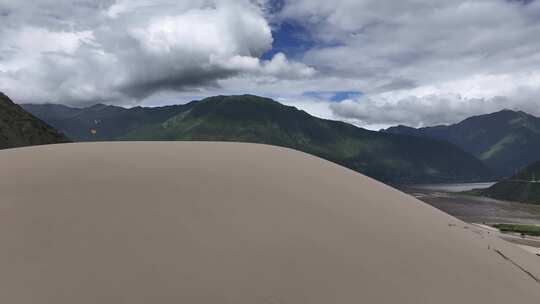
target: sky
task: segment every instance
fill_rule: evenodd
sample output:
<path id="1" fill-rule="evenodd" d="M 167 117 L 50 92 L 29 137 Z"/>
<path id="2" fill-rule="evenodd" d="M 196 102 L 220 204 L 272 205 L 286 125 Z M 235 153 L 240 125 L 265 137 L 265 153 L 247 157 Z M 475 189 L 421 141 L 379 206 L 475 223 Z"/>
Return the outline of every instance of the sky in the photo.
<path id="1" fill-rule="evenodd" d="M 319 117 L 346 121 L 362 127 L 377 129 L 393 125 L 423 126 L 454 123 L 467 117 L 507 109 L 521 110 L 540 116 L 540 0 L 530 0 L 220 0 L 0 0 L 0 89 L 18 103 L 59 103 L 76 107 L 102 103 L 126 106 L 151 106 L 182 103 L 214 95 L 253 94 L 274 98 L 282 103 L 295 106 Z"/>

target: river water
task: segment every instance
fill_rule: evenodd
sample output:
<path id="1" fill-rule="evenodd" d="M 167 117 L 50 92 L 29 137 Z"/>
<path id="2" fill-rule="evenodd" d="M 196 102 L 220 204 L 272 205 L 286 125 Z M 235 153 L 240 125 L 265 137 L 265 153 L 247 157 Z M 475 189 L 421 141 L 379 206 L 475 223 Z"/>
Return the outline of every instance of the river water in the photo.
<path id="1" fill-rule="evenodd" d="M 485 189 L 493 186 L 496 182 L 486 182 L 482 183 L 466 183 L 444 184 L 423 184 L 408 186 L 415 189 L 426 191 L 438 191 L 452 193 L 456 193 L 473 190 L 474 189 Z"/>
<path id="2" fill-rule="evenodd" d="M 436 208 L 467 222 L 476 223 L 511 223 L 534 224 L 540 225 L 540 205 L 535 205 L 501 201 L 488 198 L 468 195 L 461 193 L 468 190 L 487 188 L 494 184 L 492 183 L 472 183 L 468 184 L 445 184 L 413 185 L 398 187 L 403 191 L 427 203 Z"/>

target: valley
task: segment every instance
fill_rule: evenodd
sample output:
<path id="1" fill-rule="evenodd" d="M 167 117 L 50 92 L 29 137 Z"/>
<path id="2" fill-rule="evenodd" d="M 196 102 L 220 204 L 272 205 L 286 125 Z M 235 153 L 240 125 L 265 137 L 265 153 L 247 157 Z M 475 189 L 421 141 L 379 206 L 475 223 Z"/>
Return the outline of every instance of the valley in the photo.
<path id="1" fill-rule="evenodd" d="M 471 183 L 469 184 L 440 184 L 400 186 L 399 189 L 424 202 L 471 225 L 471 229 L 481 230 L 485 233 L 490 233 L 515 244 L 534 254 L 540 254 L 540 237 L 533 235 L 526 235 L 511 232 L 519 229 L 513 228 L 521 226 L 531 229 L 540 229 L 540 205 L 513 202 L 484 197 L 467 193 L 472 190 L 485 191 L 495 183 Z"/>

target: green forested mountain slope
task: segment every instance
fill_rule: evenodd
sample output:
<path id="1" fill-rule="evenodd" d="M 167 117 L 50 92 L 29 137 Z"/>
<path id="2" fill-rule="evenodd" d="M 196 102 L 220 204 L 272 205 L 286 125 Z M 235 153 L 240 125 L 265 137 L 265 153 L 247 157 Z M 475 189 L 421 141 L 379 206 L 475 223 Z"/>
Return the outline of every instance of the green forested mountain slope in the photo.
<path id="1" fill-rule="evenodd" d="M 528 203 L 540 204 L 540 162 L 536 162 L 516 174 L 510 178 L 502 181 L 487 189 L 482 192 L 483 195 L 497 199 Z"/>
<path id="2" fill-rule="evenodd" d="M 508 110 L 504 110 L 499 112 L 485 115 L 471 117 L 455 125 L 430 127 L 416 129 L 403 126 L 388 128 L 385 132 L 396 134 L 404 134 L 447 141 L 474 155 L 481 160 L 499 176 L 510 176 L 534 161 L 540 160 L 540 118 L 521 112 Z"/>
<path id="3" fill-rule="evenodd" d="M 68 142 L 68 140 L 65 136 L 55 130 L 45 123 L 24 110 L 19 106 L 13 103 L 7 96 L 0 92 L 0 149 L 12 148 L 17 147 L 48 144 Z"/>
<path id="4" fill-rule="evenodd" d="M 130 131 L 145 125 L 164 121 L 184 111 L 185 105 L 150 108 L 137 107 L 129 109 L 114 106 L 99 104 L 86 108 L 74 108 L 53 104 L 23 104 L 22 107 L 61 131 L 74 141 L 106 141 L 115 140 L 119 137 L 124 135 Z"/>
<path id="5" fill-rule="evenodd" d="M 164 141 L 183 140 L 206 141 L 233 141 L 263 143 L 293 148 L 322 157 L 383 181 L 399 183 L 412 182 L 434 182 L 482 180 L 490 176 L 489 170 L 477 159 L 449 143 L 428 139 L 369 131 L 341 122 L 319 119 L 293 107 L 286 106 L 269 99 L 248 95 L 241 96 L 218 96 L 192 102 L 186 105 L 161 108 L 142 108 L 126 109 L 107 106 L 99 106 L 99 112 L 94 107 L 82 110 L 76 117 L 85 117 L 82 123 L 77 123 L 78 119 L 71 116 L 66 119 L 55 120 L 51 123 L 59 127 L 77 141 L 98 140 L 133 140 Z M 94 138 L 89 132 L 91 128 L 97 132 Z M 40 113 L 44 119 L 53 116 Z"/>

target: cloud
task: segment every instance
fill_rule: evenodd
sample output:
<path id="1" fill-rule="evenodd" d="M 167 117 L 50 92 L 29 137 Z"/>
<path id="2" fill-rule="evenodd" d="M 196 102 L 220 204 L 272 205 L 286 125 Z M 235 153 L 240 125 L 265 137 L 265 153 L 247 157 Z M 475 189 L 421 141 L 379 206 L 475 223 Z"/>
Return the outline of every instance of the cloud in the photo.
<path id="1" fill-rule="evenodd" d="M 0 6 L 0 10 L 9 14 L 8 26 L 0 30 L 0 80 L 8 94 L 12 95 L 19 100 L 71 103 L 91 103 L 99 101 L 122 103 L 128 103 L 146 98 L 162 91 L 194 91 L 220 88 L 220 80 L 235 77 L 256 77 L 261 81 L 267 78 L 293 79 L 313 76 L 316 70 L 301 63 L 288 60 L 284 54 L 279 53 L 269 60 L 259 60 L 260 56 L 272 47 L 273 40 L 270 27 L 261 8 L 265 4 L 246 0 L 198 1 L 172 1 L 168 0 L 150 1 L 146 0 L 86 1 L 40 0 L 38 4 L 31 6 L 12 1 Z M 49 10 L 45 5 L 52 5 L 59 9 Z M 36 17 L 32 22 L 28 16 Z M 48 18 L 52 13 L 56 17 Z"/>
<path id="2" fill-rule="evenodd" d="M 540 99 L 540 73 L 535 72 L 524 74 L 487 75 L 464 78 L 458 80 L 445 82 L 445 86 L 426 86 L 410 90 L 364 95 L 346 100 L 343 102 L 329 105 L 335 117 L 374 129 L 393 125 L 402 124 L 416 127 L 455 123 L 473 115 L 479 115 L 498 111 L 504 109 L 517 110 L 540 116 Z M 495 96 L 493 92 L 500 92 Z M 465 92 L 460 94 L 454 92 Z"/>
<path id="3" fill-rule="evenodd" d="M 510 0 L 415 0 L 390 1 L 368 0 L 194 0 L 38 0 L 34 1 L 4 0 L 0 2 L 1 27 L 0 32 L 0 88 L 20 101 L 69 103 L 74 104 L 102 102 L 130 105 L 142 103 L 147 105 L 188 101 L 197 96 L 250 93 L 272 97 L 324 117 L 344 120 L 368 127 L 400 123 L 412 125 L 453 123 L 467 116 L 516 107 L 538 115 L 540 81 L 540 1 Z M 362 92 L 357 96 L 334 96 L 333 92 Z"/>
<path id="4" fill-rule="evenodd" d="M 323 66 L 332 73 L 343 76 L 363 78 L 370 82 L 371 87 L 359 89 L 366 91 L 405 79 L 418 85 L 435 81 L 446 81 L 474 74 L 507 72 L 510 68 L 514 71 L 531 70 L 531 64 L 539 65 L 538 53 L 540 41 L 532 38 L 540 35 L 539 3 L 533 2 L 527 6 L 515 5 L 505 1 L 495 0 L 416 1 L 408 0 L 396 2 L 369 0 L 343 0 L 333 4 L 317 0 L 289 2 L 282 14 L 286 18 L 306 21 L 321 44 L 331 44 L 325 47 L 314 48 L 305 55 L 305 61 L 316 66 Z"/>
<path id="5" fill-rule="evenodd" d="M 362 91 L 365 95 L 361 102 L 332 106 L 342 119 L 354 117 L 366 122 L 389 123 L 399 122 L 410 124 L 453 122 L 463 116 L 514 106 L 526 108 L 539 102 L 535 96 L 519 94 L 521 90 L 536 91 L 540 88 L 537 72 L 540 67 L 540 40 L 533 38 L 540 36 L 540 1 L 476 0 L 406 0 L 402 1 L 346 0 L 331 2 L 320 0 L 288 1 L 280 15 L 283 20 L 301 20 L 305 28 L 310 29 L 310 36 L 317 40 L 317 46 L 304 53 L 303 62 L 314 67 L 328 77 L 317 80 L 323 88 L 335 84 L 334 79 L 340 79 L 351 87 L 341 89 Z M 447 96 L 461 96 L 470 102 L 470 106 L 462 110 L 463 100 Z M 411 104 L 430 110 L 418 112 Z"/>
<path id="6" fill-rule="evenodd" d="M 449 94 L 445 95 L 435 94 L 420 97 L 412 96 L 397 100 L 391 100 L 368 98 L 362 98 L 355 100 L 346 100 L 342 102 L 329 105 L 333 115 L 356 124 L 365 126 L 375 129 L 397 125 L 406 125 L 416 127 L 451 124 L 461 121 L 471 116 L 484 114 L 506 109 L 521 111 L 540 116 L 537 97 L 540 90 L 523 92 L 515 95 L 511 98 L 500 96 L 489 98 L 467 98 L 462 96 Z"/>

